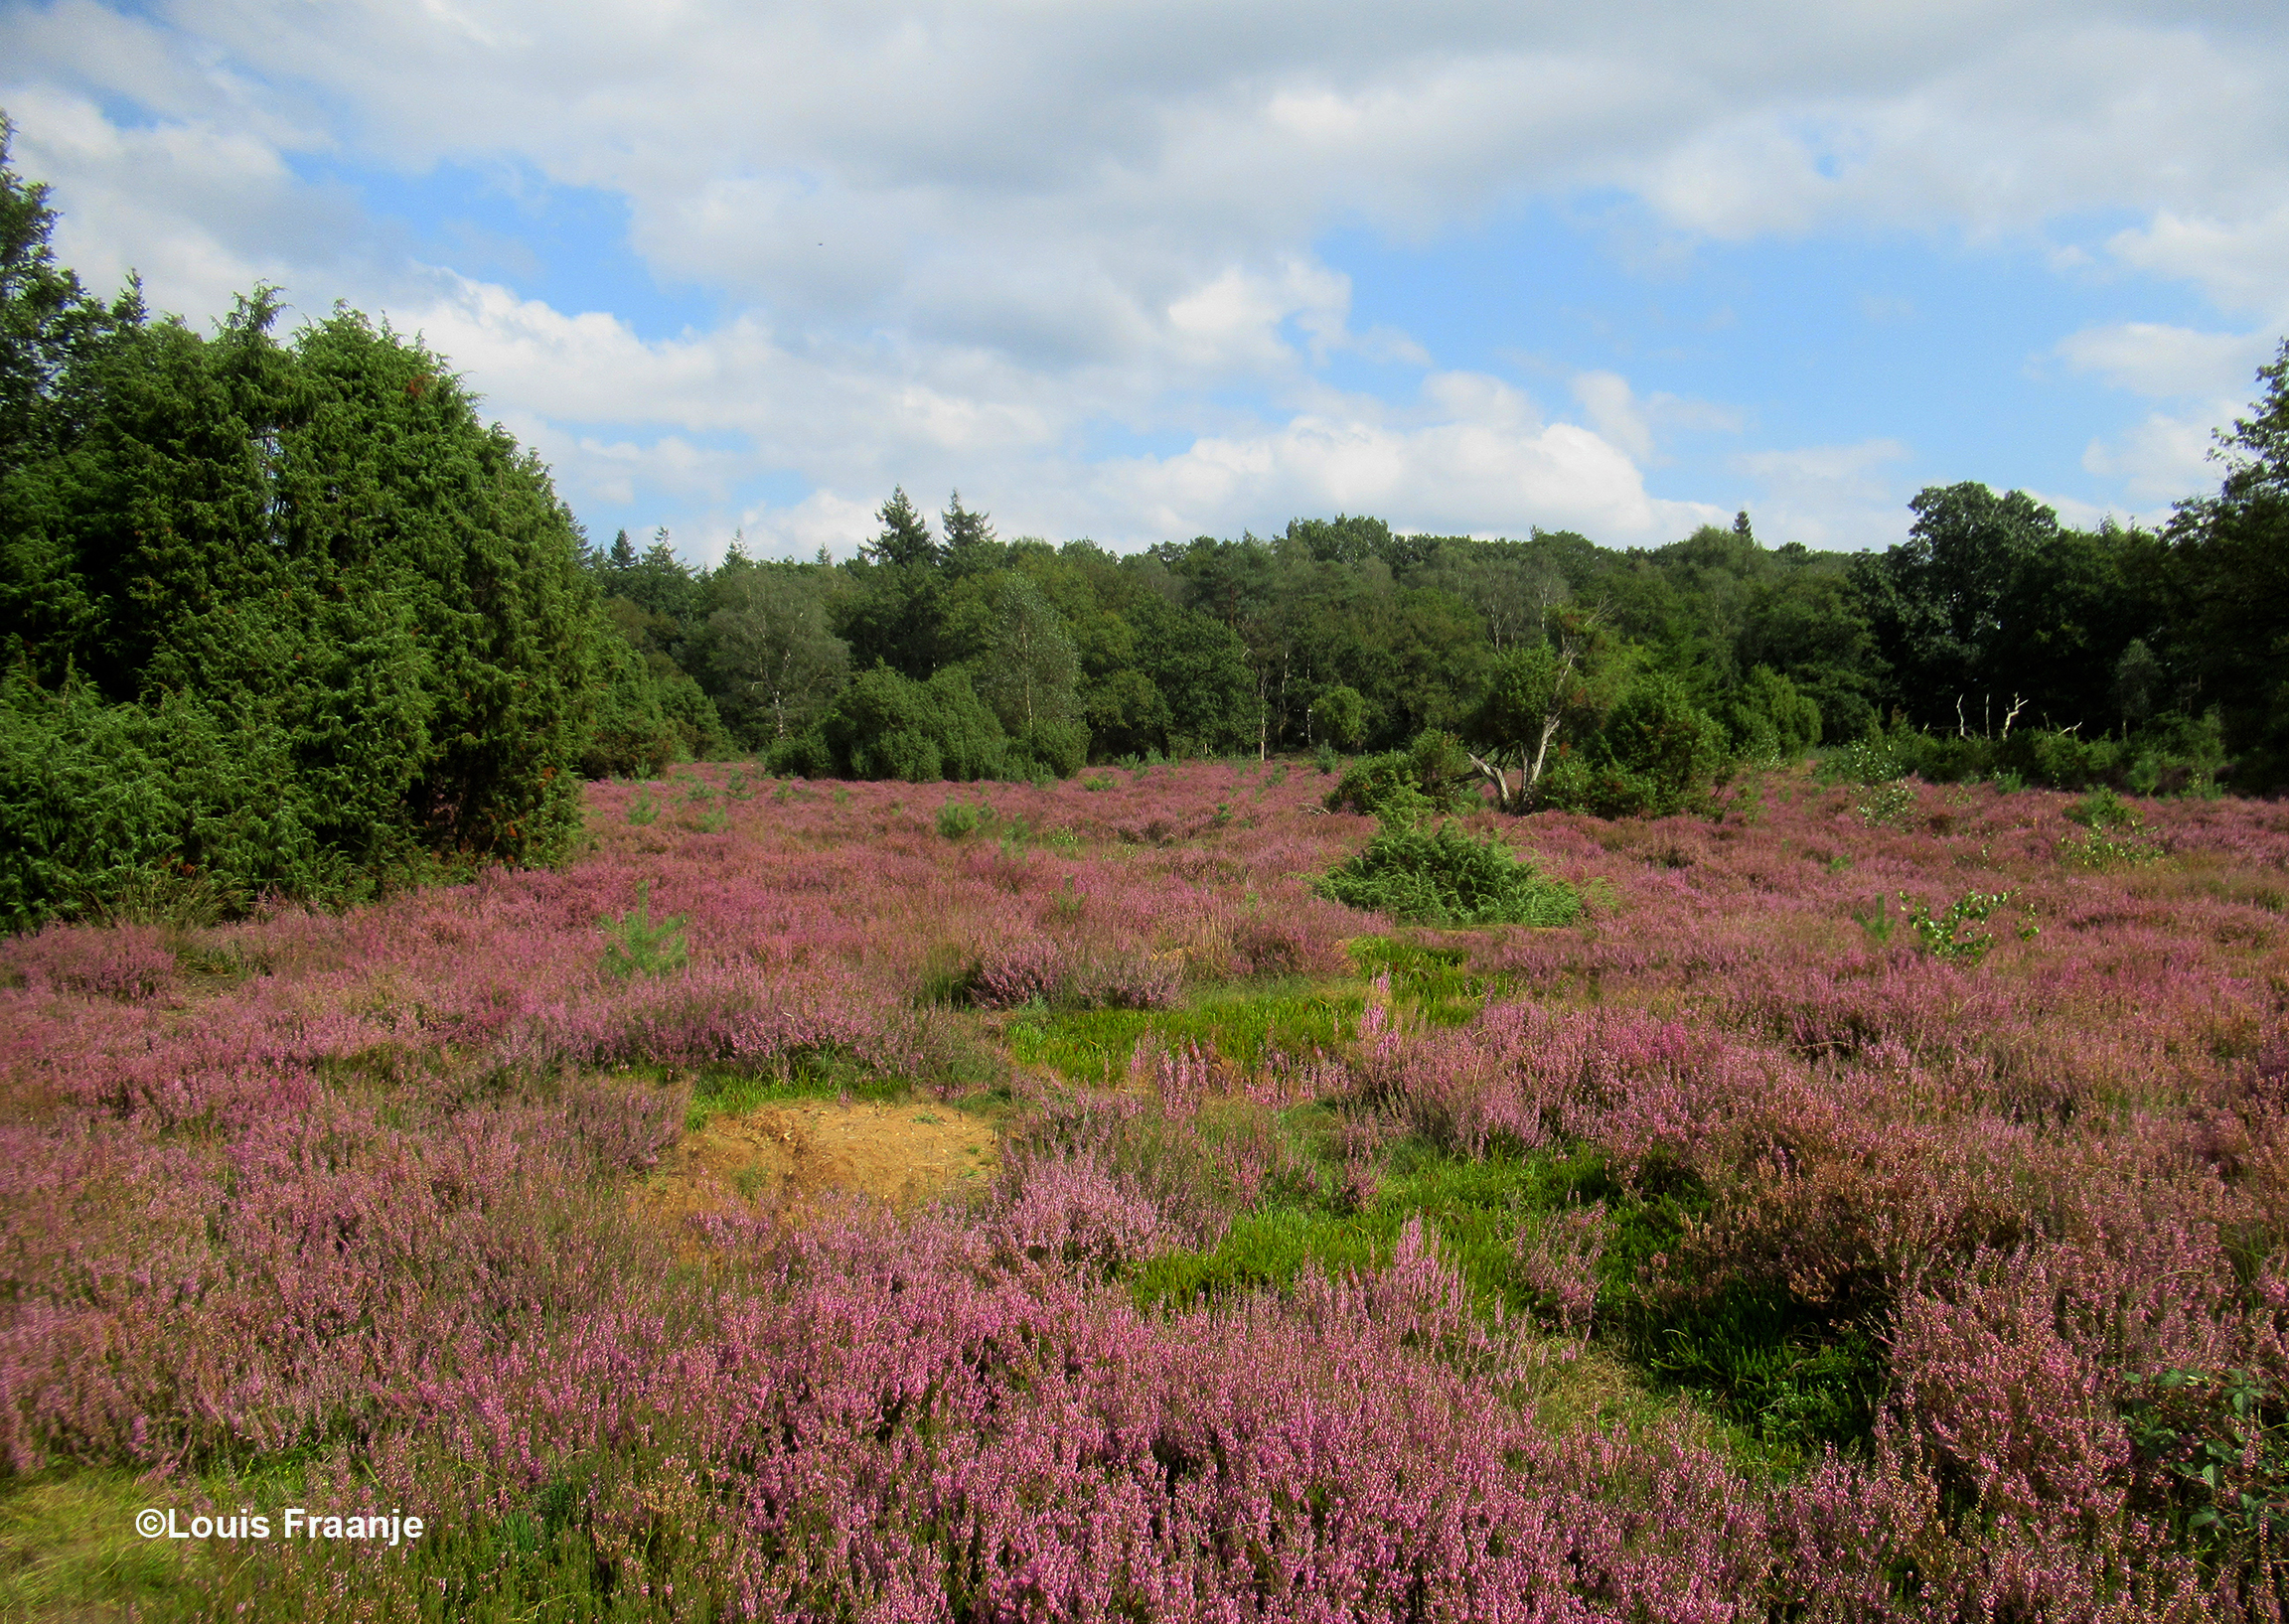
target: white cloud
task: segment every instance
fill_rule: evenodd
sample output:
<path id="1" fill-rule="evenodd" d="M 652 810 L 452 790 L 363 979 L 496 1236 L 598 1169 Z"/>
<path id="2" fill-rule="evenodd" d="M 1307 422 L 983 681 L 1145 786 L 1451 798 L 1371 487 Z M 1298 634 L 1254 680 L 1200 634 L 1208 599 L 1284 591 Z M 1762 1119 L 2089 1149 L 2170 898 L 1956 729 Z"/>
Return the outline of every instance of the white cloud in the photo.
<path id="1" fill-rule="evenodd" d="M 2246 214 L 2230 212 L 2193 216 L 2170 208 L 2159 209 L 2147 224 L 2116 232 L 2105 245 L 2122 263 L 2170 277 L 2195 281 L 2224 308 L 2260 312 L 2279 322 L 2289 312 L 2289 204 Z"/>
<path id="2" fill-rule="evenodd" d="M 2082 330 L 2060 342 L 2055 352 L 2075 371 L 2096 374 L 2114 386 L 2150 396 L 2206 395 L 2226 396 L 2252 382 L 2256 369 L 2270 359 L 2274 344 L 2267 333 L 2239 334 L 2205 332 L 2167 324 L 2124 323 Z"/>
<path id="3" fill-rule="evenodd" d="M 1653 464 L 1665 461 L 1657 446 L 1657 432 L 1740 433 L 1746 418 L 1738 409 L 1661 392 L 1640 399 L 1626 378 L 1614 372 L 1600 370 L 1578 374 L 1571 385 L 1591 424 L 1604 438 L 1628 453 L 1639 464 Z"/>
<path id="4" fill-rule="evenodd" d="M 740 516 L 740 527 L 747 533 L 750 556 L 785 556 L 809 559 L 822 550 L 839 561 L 853 555 L 857 543 L 879 531 L 875 505 L 817 491 L 791 507 L 774 509 L 766 505 L 751 506 Z"/>
<path id="5" fill-rule="evenodd" d="M 337 293 L 421 331 L 556 462 L 575 501 L 684 500 L 732 516 L 764 470 L 813 486 L 813 500 L 755 511 L 757 529 L 805 542 L 890 485 L 1002 484 L 1001 517 L 1049 532 L 1155 537 L 1343 505 L 1436 529 L 1567 522 L 1613 540 L 1663 537 L 1704 511 L 1648 497 L 1641 474 L 1681 432 L 1744 432 L 1745 414 L 1588 370 L 1572 382 L 1586 426 L 1547 421 L 1494 388 L 1436 373 L 1432 351 L 1405 331 L 1352 324 L 1353 287 L 1312 246 L 1337 224 L 1427 243 L 1528 199 L 1621 198 L 1658 258 L 1700 242 L 1843 229 L 2024 238 L 2077 278 L 2138 273 L 2188 281 L 2247 320 L 2289 321 L 2289 52 L 2269 18 L 2138 3 L 1843 7 L 1777 0 L 1721 8 L 1631 0 L 1595 8 L 1474 0 L 1336 16 L 1302 1 L 1111 0 L 1080 7 L 890 0 L 630 7 L 584 0 L 172 1 L 149 13 L 58 0 L 0 13 L 20 167 L 57 183 L 64 255 L 99 286 L 139 265 L 159 305 L 207 316 L 261 278 L 322 309 Z M 622 314 L 573 311 L 427 265 L 344 186 L 308 179 L 317 157 L 338 171 L 419 178 L 443 161 L 626 199 L 632 248 L 663 282 L 703 286 L 726 312 L 710 330 L 647 341 Z M 1882 472 L 1898 448 L 1876 439 L 1854 447 L 1762 452 L 1734 465 L 1765 486 L 1759 533 L 1846 544 L 1904 524 Z M 2066 366 L 2147 394 L 2210 397 L 2246 384 L 2254 338 L 2117 322 L 2058 342 Z M 2085 468 L 2142 491 L 2182 469 L 2182 421 L 2161 419 L 2090 449 Z M 1331 388 L 1322 372 L 1345 356 L 1430 373 L 1422 400 L 1403 408 Z M 1083 449 L 1105 424 L 1187 449 L 1094 461 Z"/>
<path id="6" fill-rule="evenodd" d="M 488 390 L 490 408 L 516 401 L 507 425 L 550 461 L 569 499 L 624 503 L 639 488 L 694 505 L 717 505 L 745 479 L 799 461 L 821 489 L 794 508 L 748 508 L 739 519 L 770 550 L 847 547 L 870 530 L 863 517 L 894 482 L 924 499 L 944 489 L 1012 493 L 993 505 L 1005 532 L 1088 533 L 1115 544 L 1277 525 L 1299 512 L 1375 512 L 1404 528 L 1515 534 L 1536 523 L 1578 527 L 1620 542 L 1668 540 L 1717 516 L 1715 509 L 1649 497 L 1638 469 L 1643 418 L 1625 378 L 1598 373 L 1586 393 L 1622 407 L 1592 428 L 1547 420 L 1520 389 L 1483 373 L 1434 372 L 1404 411 L 1363 395 L 1314 388 L 1309 408 L 1268 423 L 1244 414 L 1174 454 L 1086 461 L 1069 453 L 1076 409 L 1021 370 L 972 353 L 910 351 L 896 371 L 842 354 L 787 347 L 757 322 L 669 341 L 646 341 L 608 314 L 566 315 L 496 286 L 441 276 L 416 321 L 423 338 Z M 1286 302 L 1243 286 L 1223 296 L 1197 330 L 1229 348 L 1260 344 Z M 600 435 L 580 426 L 624 420 L 629 399 L 644 401 L 643 421 L 670 432 Z M 1654 412 L 1695 410 L 1664 396 L 1648 404 Z M 731 434 L 743 450 L 708 443 Z"/>
<path id="7" fill-rule="evenodd" d="M 1368 400 L 1351 400 L 1349 414 L 1306 413 L 1252 434 L 1204 437 L 1178 456 L 1122 460 L 1106 467 L 1099 488 L 1138 516 L 1144 535 L 1229 532 L 1247 522 L 1269 527 L 1295 514 L 1346 511 L 1379 514 L 1399 529 L 1441 533 L 1523 534 L 1533 525 L 1578 528 L 1624 544 L 1668 540 L 1723 516 L 1707 505 L 1650 498 L 1627 448 L 1576 424 L 1543 422 L 1526 395 L 1484 375 L 1447 373 L 1427 379 L 1420 404 L 1400 421 Z"/>
<path id="8" fill-rule="evenodd" d="M 1573 389 L 1597 431 L 1640 462 L 1651 461 L 1655 451 L 1652 433 L 1626 379 L 1610 371 L 1591 371 L 1575 377 Z"/>
<path id="9" fill-rule="evenodd" d="M 1756 482 L 1761 494 L 1750 505 L 1756 533 L 1768 546 L 1796 542 L 1818 550 L 1847 550 L 1886 546 L 1905 537 L 1904 494 L 1884 472 L 1889 465 L 1908 460 L 1908 449 L 1896 440 L 1881 438 L 1850 445 L 1819 446 L 1740 454 L 1731 461 L 1735 470 Z"/>
<path id="10" fill-rule="evenodd" d="M 203 121 L 121 127 L 85 97 L 45 85 L 0 91 L 0 101 L 18 127 L 12 159 L 21 172 L 47 181 L 64 207 L 54 246 L 89 286 L 107 293 L 139 270 L 163 307 L 207 316 L 227 313 L 234 296 L 261 281 L 290 282 L 310 257 L 325 255 L 327 231 L 355 228 L 354 216 L 336 199 L 298 186 L 277 147 L 249 134 Z"/>
<path id="11" fill-rule="evenodd" d="M 2206 411 L 2183 415 L 2155 412 L 2123 434 L 2092 439 L 2080 459 L 2086 471 L 2118 480 L 2125 492 L 2153 515 L 2177 500 L 2215 491 L 2221 473 L 2209 457 L 2216 427 L 2231 422 L 2237 408 L 2230 400 L 2217 400 Z"/>
<path id="12" fill-rule="evenodd" d="M 327 140 L 392 169 L 502 159 L 631 199 L 639 247 L 666 277 L 705 279 L 786 313 L 870 313 L 928 324 L 950 302 L 989 332 L 982 305 L 1035 306 L 1046 288 L 1097 285 L 1096 310 L 1166 311 L 1197 298 L 1236 264 L 1272 276 L 1332 214 L 1433 232 L 1520 196 L 1612 185 L 1642 198 L 1673 226 L 1729 238 L 1805 230 L 1826 220 L 2022 232 L 2078 210 L 2131 209 L 2150 222 L 2115 239 L 2119 257 L 2238 287 L 2279 288 L 2281 195 L 2284 63 L 2279 45 L 2216 20 L 2193 29 L 2174 10 L 2038 4 L 2018 8 L 1612 5 L 1584 16 L 1483 1 L 1335 24 L 1296 0 L 1242 7 L 687 4 L 667 11 L 518 0 L 460 6 L 181 3 L 169 27 L 72 0 L 14 23 L 24 62 L 179 118 L 258 117 L 273 144 Z M 1019 339 L 1039 326 L 1013 310 L 1003 323 Z"/>
<path id="13" fill-rule="evenodd" d="M 1278 329 L 1292 317 L 1323 354 L 1329 342 L 1341 336 L 1350 296 L 1349 278 L 1301 260 L 1291 260 L 1273 277 L 1234 267 L 1168 305 L 1166 318 L 1181 362 L 1209 370 L 1279 369 L 1294 358 Z"/>

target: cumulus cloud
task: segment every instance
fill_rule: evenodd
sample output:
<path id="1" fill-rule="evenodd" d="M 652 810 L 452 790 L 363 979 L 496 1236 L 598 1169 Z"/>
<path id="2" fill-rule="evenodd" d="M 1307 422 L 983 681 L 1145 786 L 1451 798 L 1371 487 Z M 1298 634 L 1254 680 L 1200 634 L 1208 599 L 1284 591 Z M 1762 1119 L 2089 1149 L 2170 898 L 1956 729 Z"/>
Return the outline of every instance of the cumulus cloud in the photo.
<path id="1" fill-rule="evenodd" d="M 1534 526 L 1575 528 L 1625 543 L 1672 539 L 1722 516 L 1708 505 L 1657 500 L 1648 495 L 1627 448 L 1577 424 L 1544 421 L 1529 398 L 1511 385 L 1484 375 L 1447 373 L 1427 379 L 1417 407 L 1394 422 L 1371 401 L 1352 400 L 1348 414 L 1305 413 L 1252 435 L 1204 437 L 1175 457 L 1120 459 L 1103 469 L 1098 489 L 1143 521 L 1143 534 L 1182 535 L 1216 530 L 1215 520 L 1250 510 L 1266 527 L 1296 513 L 1377 513 L 1401 529 L 1436 533 L 1519 534 Z"/>
<path id="2" fill-rule="evenodd" d="M 2211 459 L 2216 426 L 2233 420 L 2235 403 L 2218 399 L 2206 410 L 2190 414 L 2153 413 L 2122 435 L 2092 439 L 2080 460 L 2087 471 L 2117 479 L 2149 518 L 2166 512 L 2171 502 L 2217 486 L 2221 472 Z"/>
<path id="3" fill-rule="evenodd" d="M 1904 538 L 1908 524 L 1904 511 L 1905 495 L 1886 470 L 1908 459 L 1908 449 L 1897 440 L 1882 438 L 1849 445 L 1817 446 L 1740 454 L 1733 459 L 1734 469 L 1756 483 L 1760 492 L 1752 504 L 1756 533 L 1768 545 L 1796 542 L 1816 549 L 1848 550 L 1885 546 Z"/>
<path id="4" fill-rule="evenodd" d="M 344 199 L 298 185 L 278 147 L 245 131 L 203 121 L 122 127 L 86 97 L 47 85 L 9 89 L 1 101 L 18 129 L 12 157 L 21 171 L 46 181 L 67 206 L 57 235 L 56 250 L 91 287 L 108 292 L 139 271 L 166 307 L 204 316 L 227 313 L 234 297 L 261 281 L 290 281 L 313 260 L 331 257 L 329 244 L 363 226 Z"/>
<path id="5" fill-rule="evenodd" d="M 2055 352 L 2077 371 L 2093 374 L 2115 386 L 2151 396 L 2228 394 L 2254 375 L 2255 369 L 2269 359 L 2273 347 L 2267 335 L 2206 332 L 2168 324 L 2126 323 L 2082 330 L 2060 342 Z"/>
<path id="6" fill-rule="evenodd" d="M 2283 267 L 2289 264 L 2289 204 L 2269 208 L 2229 209 L 2213 214 L 2189 214 L 2173 208 L 2160 209 L 2146 225 L 2122 230 L 2108 239 L 2107 249 L 2124 264 L 2196 282 L 2226 308 L 2261 312 L 2277 321 L 2289 314 L 2289 283 L 2285 283 Z"/>
<path id="7" fill-rule="evenodd" d="M 1438 529 L 1566 523 L 1617 541 L 1681 534 L 1705 510 L 1648 495 L 1645 475 L 1680 433 L 1746 433 L 1747 411 L 1646 389 L 1610 368 L 1573 378 L 1574 422 L 1544 417 L 1507 385 L 1441 374 L 1434 345 L 1388 325 L 1353 326 L 1351 280 L 1315 246 L 1338 224 L 1426 243 L 1528 201 L 1618 196 L 1645 223 L 1653 248 L 1846 229 L 2022 237 L 2055 251 L 2063 274 L 2168 276 L 2259 321 L 2289 312 L 2289 55 L 2264 16 L 2148 5 L 1843 7 L 1777 0 L 1720 9 L 1636 0 L 1596 8 L 1473 0 L 1331 17 L 1302 1 L 1117 0 L 1069 9 L 928 0 L 691 0 L 668 12 L 581 0 L 359 0 L 315 9 L 281 0 L 175 0 L 154 9 L 53 0 L 0 13 L 20 165 L 57 184 L 65 255 L 100 286 L 137 265 L 161 306 L 208 316 L 258 279 L 324 305 L 337 293 L 423 333 L 555 461 L 575 501 L 678 503 L 809 546 L 897 482 L 1006 491 L 997 513 L 1032 529 L 1151 538 L 1343 506 Z M 560 308 L 419 255 L 333 174 L 420 177 L 444 162 L 625 200 L 629 247 L 662 282 L 705 288 L 724 311 L 705 331 L 646 340 L 621 313 Z M 1870 529 L 1897 448 L 1879 439 L 1849 447 L 1748 453 L 1735 469 L 1765 486 L 1759 532 L 1849 542 Z M 2068 336 L 2056 353 L 2070 369 L 2147 393 L 2212 397 L 2254 340 L 2125 323 Z M 2164 477 L 2171 433 L 2152 426 L 2091 450 L 2084 467 L 2131 484 Z M 1346 360 L 1413 372 L 1380 400 L 1327 382 Z M 813 490 L 801 503 L 759 506 L 747 494 L 765 474 Z M 1109 428 L 1163 449 L 1092 455 Z M 2111 235 L 2070 239 L 2102 216 Z"/>
<path id="8" fill-rule="evenodd" d="M 1661 390 L 1641 398 L 1626 378 L 1612 371 L 1595 370 L 1576 375 L 1572 388 L 1592 427 L 1641 465 L 1666 461 L 1657 444 L 1657 435 L 1678 432 L 1739 434 L 1745 426 L 1746 414 L 1738 408 L 1683 398 Z"/>

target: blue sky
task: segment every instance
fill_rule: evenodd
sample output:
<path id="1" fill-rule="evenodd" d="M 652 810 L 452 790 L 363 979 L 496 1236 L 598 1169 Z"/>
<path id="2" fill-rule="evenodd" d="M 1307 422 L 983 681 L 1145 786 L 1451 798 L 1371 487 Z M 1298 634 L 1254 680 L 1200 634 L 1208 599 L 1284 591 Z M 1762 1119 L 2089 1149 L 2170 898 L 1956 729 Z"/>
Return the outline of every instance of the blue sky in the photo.
<path id="1" fill-rule="evenodd" d="M 754 552 L 849 553 L 894 483 L 935 508 L 955 486 L 1009 533 L 1142 545 L 1163 537 L 1274 531 L 1295 515 L 1371 512 L 1404 528 L 1492 535 L 1569 526 L 1615 545 L 1656 545 L 1746 506 L 1765 541 L 1879 547 L 1903 536 L 1917 488 L 1966 478 L 2034 491 L 2071 522 L 2158 517 L 2216 479 L 2203 454 L 2289 329 L 2289 49 L 2267 8 L 2111 5 L 1495 4 L 1472 0 L 1371 11 L 1283 3 L 661 4 L 213 0 L 0 4 L 0 91 L 21 172 L 52 184 L 62 257 L 100 287 L 137 268 L 157 305 L 205 320 L 260 279 L 313 315 L 343 300 L 426 337 L 542 457 L 593 535 L 668 527 L 686 557 L 708 563 L 738 531 Z"/>

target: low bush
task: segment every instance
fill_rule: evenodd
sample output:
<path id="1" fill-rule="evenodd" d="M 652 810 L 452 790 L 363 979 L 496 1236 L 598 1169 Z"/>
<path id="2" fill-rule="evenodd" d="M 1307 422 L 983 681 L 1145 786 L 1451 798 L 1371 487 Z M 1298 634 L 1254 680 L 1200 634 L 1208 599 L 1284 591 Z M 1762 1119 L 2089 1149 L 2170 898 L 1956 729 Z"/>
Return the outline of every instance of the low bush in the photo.
<path id="1" fill-rule="evenodd" d="M 1023 728 L 1007 747 L 1005 775 L 1013 779 L 1070 778 L 1087 764 L 1090 736 L 1087 726 L 1077 721 L 1041 719 Z"/>
<path id="2" fill-rule="evenodd" d="M 1472 838 L 1444 823 L 1433 831 L 1387 823 L 1359 854 L 1328 873 L 1320 887 L 1322 894 L 1354 908 L 1386 914 L 1400 923 L 1445 926 L 1520 925 L 1559 926 L 1572 923 L 1581 913 L 1581 897 L 1571 886 L 1546 878 L 1491 837 Z"/>
<path id="3" fill-rule="evenodd" d="M 966 673 L 956 667 L 940 671 L 923 683 L 880 665 L 857 676 L 837 698 L 818 734 L 837 774 L 851 778 L 913 782 L 966 781 L 1004 776 L 1011 745 L 994 715 L 978 695 Z M 773 770 L 782 770 L 776 749 L 771 758 Z"/>
<path id="4" fill-rule="evenodd" d="M 2039 727 L 2020 729 L 2003 738 L 1929 733 L 1896 725 L 1830 757 L 1822 773 L 1831 782 L 1884 782 L 1866 774 L 1883 769 L 1892 779 L 1911 773 L 1931 784 L 1991 780 L 1999 784 L 2080 791 L 2099 786 L 2145 796 L 2164 794 L 2212 794 L 2227 765 L 2216 718 L 2171 716 L 2121 737 L 2084 738 L 2075 732 Z"/>
<path id="5" fill-rule="evenodd" d="M 1413 824 L 1441 812 L 1456 813 L 1475 810 L 1480 799 L 1469 757 L 1455 736 L 1436 729 L 1423 732 L 1407 750 L 1378 753 L 1354 760 L 1323 804 L 1331 811 L 1354 811 L 1393 824 Z"/>
<path id="6" fill-rule="evenodd" d="M 1664 816 L 1706 804 L 1717 776 L 1725 769 L 1729 753 L 1725 727 L 1697 707 L 1676 677 L 1657 673 L 1638 678 L 1614 706 L 1600 736 L 1583 751 L 1567 753 L 1545 773 L 1537 797 L 1546 806 L 1607 818 L 1641 815 Z"/>
<path id="7" fill-rule="evenodd" d="M 684 966 L 687 953 L 682 932 L 687 921 L 686 916 L 674 916 L 654 926 L 649 917 L 649 879 L 639 883 L 636 903 L 625 915 L 600 922 L 608 941 L 600 969 L 608 976 L 623 979 L 639 975 L 661 974 Z"/>
<path id="8" fill-rule="evenodd" d="M 982 803 L 974 804 L 951 800 L 940 807 L 935 816 L 936 831 L 948 840 L 960 840 L 993 821 L 992 809 Z"/>
<path id="9" fill-rule="evenodd" d="M 1763 665 L 1756 665 L 1722 707 L 1722 718 L 1735 755 L 1753 762 L 1785 765 L 1799 760 L 1821 740 L 1822 719 L 1817 703 L 1800 693 L 1790 678 Z"/>
<path id="10" fill-rule="evenodd" d="M 1868 786 L 1891 784 L 1907 776 L 1910 769 L 1895 746 L 1896 738 L 1879 733 L 1871 733 L 1851 744 L 1829 754 L 1820 766 L 1818 776 L 1823 783 Z"/>
<path id="11" fill-rule="evenodd" d="M 1983 927 L 1996 910 L 2013 900 L 2013 893 L 1969 893 L 1935 914 L 1903 891 L 1898 899 L 1904 916 L 1914 930 L 1920 950 L 1938 960 L 1971 967 L 1981 963 L 1994 945 L 1994 936 Z"/>

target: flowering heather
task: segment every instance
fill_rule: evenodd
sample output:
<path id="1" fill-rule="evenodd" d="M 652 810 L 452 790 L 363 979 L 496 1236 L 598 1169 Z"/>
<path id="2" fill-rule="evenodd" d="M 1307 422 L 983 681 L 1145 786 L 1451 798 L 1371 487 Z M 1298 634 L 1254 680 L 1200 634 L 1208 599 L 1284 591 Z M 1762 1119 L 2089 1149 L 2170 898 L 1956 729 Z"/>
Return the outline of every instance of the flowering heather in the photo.
<path id="1" fill-rule="evenodd" d="M 1318 775 L 1197 764 L 1067 786 L 961 789 L 984 812 L 940 819 L 950 789 L 883 784 L 591 785 L 585 851 L 560 872 L 504 872 L 331 917 L 288 911 L 218 929 L 57 927 L 0 947 L 0 1486 L 138 1473 L 133 1505 L 403 1508 L 433 1532 L 393 1550 L 250 1542 L 187 1563 L 154 1615 L 786 1618 L 2280 1619 L 2289 1564 L 2289 813 L 2223 800 L 2138 806 L 2157 857 L 2093 861 L 2062 796 L 1908 784 L 1879 819 L 1800 773 L 1738 785 L 1717 818 L 1469 817 L 1588 899 L 1569 927 L 1410 933 L 1314 893 L 1374 825 L 1320 810 Z M 897 1216 L 857 1202 L 783 1209 L 735 1191 L 674 1223 L 638 1199 L 688 1124 L 766 1089 L 862 1087 L 992 1113 L 1000 1171 L 967 1198 Z M 654 922 L 680 918 L 686 961 L 645 966 L 609 950 L 641 896 Z M 1912 920 L 1997 895 L 1978 955 L 1935 952 Z M 1082 1088 L 1028 1055 L 1084 1041 L 1121 1047 Z"/>

